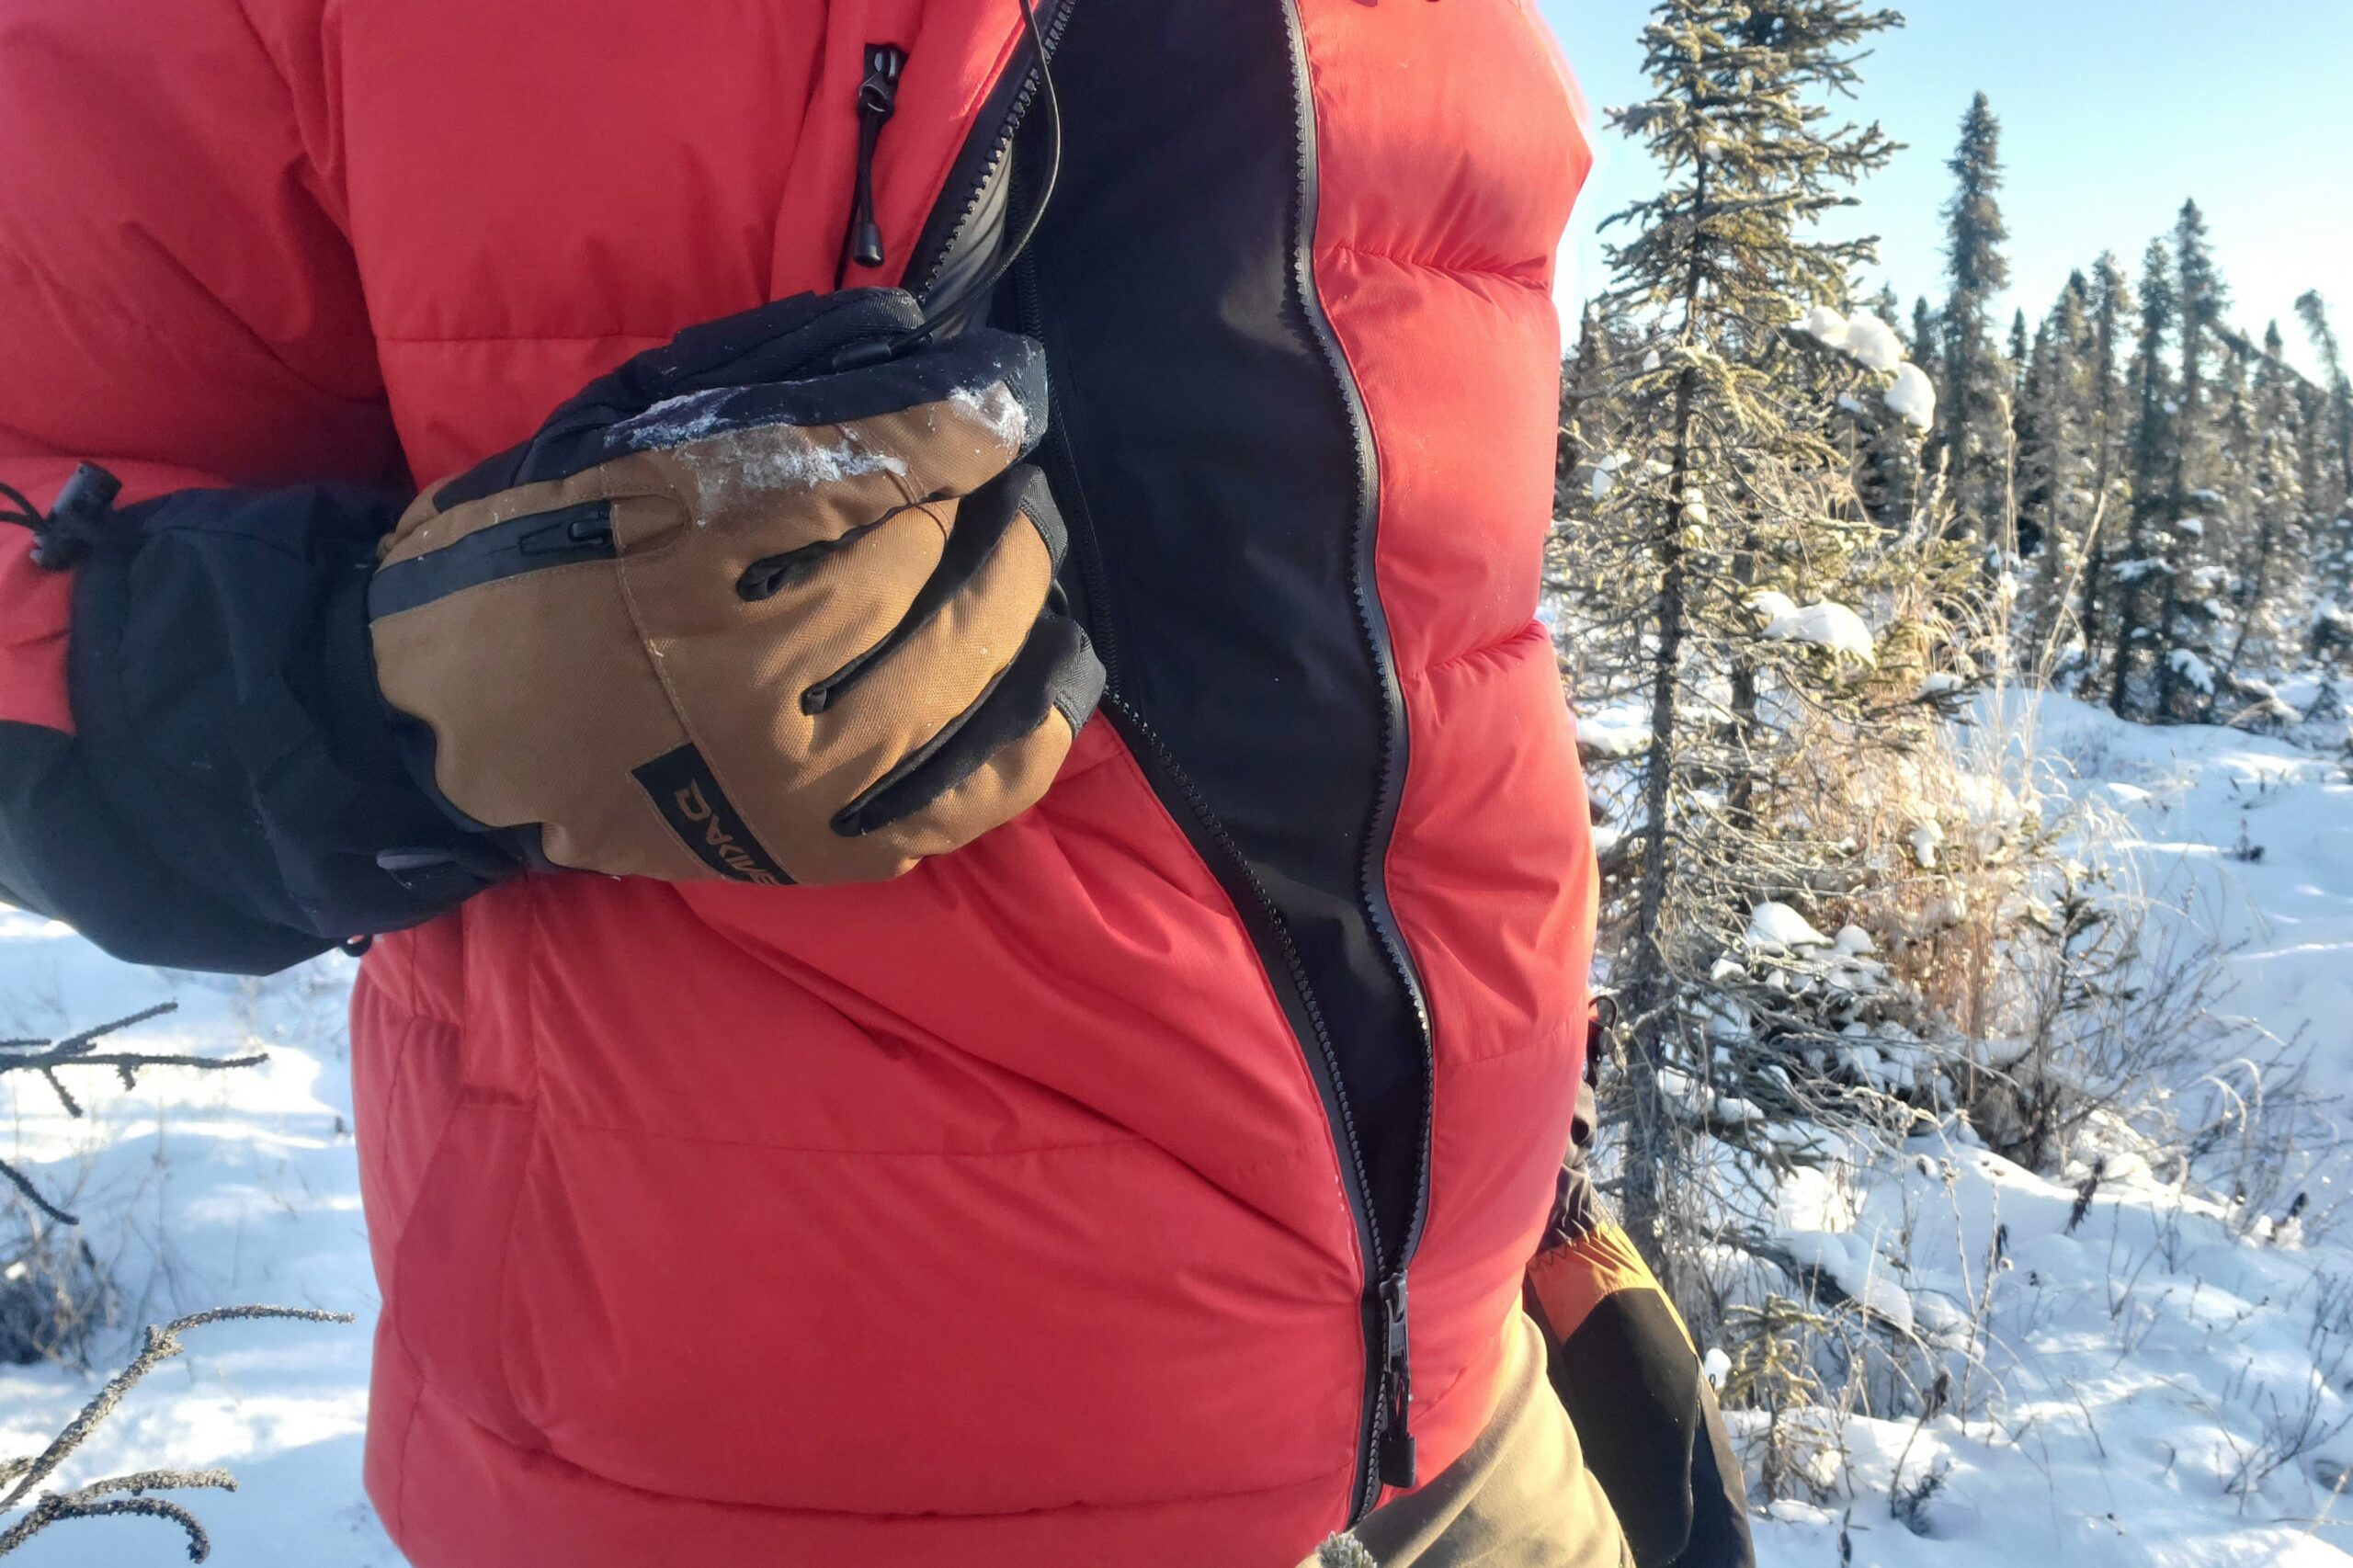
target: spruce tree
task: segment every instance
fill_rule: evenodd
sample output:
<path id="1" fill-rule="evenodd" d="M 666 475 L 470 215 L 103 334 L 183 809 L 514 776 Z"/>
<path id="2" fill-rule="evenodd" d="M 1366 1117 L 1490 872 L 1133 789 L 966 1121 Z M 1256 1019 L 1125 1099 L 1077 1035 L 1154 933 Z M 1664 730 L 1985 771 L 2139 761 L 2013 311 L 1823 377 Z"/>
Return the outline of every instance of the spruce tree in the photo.
<path id="1" fill-rule="evenodd" d="M 2307 392 L 2307 438 L 2304 445 L 2307 504 L 2320 520 L 2313 555 L 2315 598 L 2312 642 L 2313 655 L 2346 667 L 2353 667 L 2353 385 L 2319 294 L 2312 292 L 2298 301 L 2298 310 L 2323 357 L 2326 383 Z"/>
<path id="2" fill-rule="evenodd" d="M 2094 490 L 2091 285 L 2081 272 L 2075 272 L 2037 332 L 2026 360 L 2018 400 L 2018 508 L 2020 553 L 2029 569 L 2018 654 L 2024 669 L 2033 674 L 2070 629 L 2072 598 L 2096 499 Z"/>
<path id="3" fill-rule="evenodd" d="M 2317 486 L 2312 490 L 2312 501 L 2318 509 L 2341 517 L 2353 512 L 2353 380 L 2321 293 L 2313 290 L 2297 300 L 2296 311 L 2321 360 L 2325 383 L 2315 391 L 2318 407 L 2310 422 Z"/>
<path id="4" fill-rule="evenodd" d="M 1923 367 L 1938 366 L 1941 359 L 1941 321 L 1929 301 L 1924 296 L 1915 299 L 1912 315 L 1911 359 Z"/>
<path id="5" fill-rule="evenodd" d="M 2304 436 L 2299 379 L 2286 363 L 2284 339 L 2277 321 L 2269 324 L 2244 404 L 2245 417 L 2233 419 L 2234 477 L 2245 494 L 2240 505 L 2245 525 L 2233 580 L 2234 641 L 2225 663 L 2225 676 L 2237 676 L 2250 657 L 2273 667 L 2294 656 L 2307 617 L 2307 582 L 2303 569 L 2313 541 L 2304 487 Z"/>
<path id="6" fill-rule="evenodd" d="M 1583 416 L 1585 408 L 1607 384 L 1610 369 L 1608 351 L 1597 306 L 1589 304 L 1582 314 L 1577 340 L 1563 367 L 1557 428 L 1554 512 L 1555 518 L 1566 515 L 1573 499 L 1567 491 L 1587 464 L 1589 437 Z"/>
<path id="7" fill-rule="evenodd" d="M 1853 483 L 1865 512 L 1883 528 L 1903 528 L 1922 513 L 1925 504 L 1919 429 L 1884 406 L 1884 399 L 1849 399 L 1853 405 L 1848 437 L 1853 452 Z M 1863 318 L 1888 327 L 1888 340 L 1893 341 L 1893 324 L 1901 319 L 1899 301 L 1893 288 L 1883 287 L 1871 301 Z"/>
<path id="8" fill-rule="evenodd" d="M 1611 444 L 1586 483 L 1563 488 L 1574 511 L 1559 542 L 1584 562 L 1561 573 L 1586 598 L 1567 610 L 1581 703 L 1640 693 L 1645 736 L 1595 749 L 1597 794 L 1613 818 L 1606 854 L 1609 980 L 1621 992 L 1627 1051 L 1610 1108 L 1626 1139 L 1621 1196 L 1629 1229 L 1673 1284 L 1682 1266 L 1664 1249 L 1668 1203 L 1686 1200 L 1693 1128 L 1737 1138 L 1710 1107 L 1756 1104 L 1768 1122 L 1811 1090 L 1795 1040 L 1836 1041 L 1836 1026 L 1757 1012 L 1763 983 L 1747 965 L 1753 914 L 1867 878 L 1862 849 L 1825 838 L 1817 792 L 1847 787 L 1836 745 L 1934 716 L 1917 699 L 1927 633 L 1903 608 L 1923 580 L 1923 549 L 1951 555 L 1892 506 L 1875 509 L 1852 482 L 1864 454 L 1891 429 L 1915 439 L 1933 421 L 1933 388 L 1881 323 L 1840 312 L 1870 243 L 1824 239 L 1812 226 L 1893 151 L 1879 128 L 1837 121 L 1825 102 L 1850 91 L 1864 43 L 1899 19 L 1850 0 L 1663 0 L 1644 33 L 1650 95 L 1610 118 L 1661 165 L 1664 188 L 1608 221 L 1632 233 L 1610 249 L 1611 306 L 1644 328 L 1625 348 L 1606 412 L 1587 405 L 1579 417 Z M 1853 606 L 1872 606 L 1882 624 L 1868 625 Z"/>
<path id="9" fill-rule="evenodd" d="M 2003 182 L 1999 123 L 1984 93 L 1979 92 L 1963 118 L 1960 142 L 1948 165 L 1957 187 L 1944 211 L 1948 231 L 1945 254 L 1951 288 L 1942 312 L 1943 415 L 1938 433 L 1959 528 L 1980 539 L 1992 540 L 2005 517 L 2008 440 L 2007 384 L 1991 325 L 1992 302 L 2008 283 L 2008 267 L 2001 248 L 2009 238 L 1997 199 Z"/>
<path id="10" fill-rule="evenodd" d="M 2353 653 L 2353 381 L 2348 381 L 2343 355 L 2321 295 L 2312 290 L 2296 301 L 2297 313 L 2322 363 L 2322 381 L 2298 386 L 2303 437 L 2300 445 L 2300 475 L 2307 509 L 2313 520 L 2311 550 L 2313 608 L 2310 653 L 2326 662 L 2340 650 Z"/>
<path id="11" fill-rule="evenodd" d="M 2155 631 L 2155 716 L 2167 721 L 2193 721 L 2206 716 L 2211 691 L 2212 640 L 2219 614 L 2217 574 L 2208 570 L 2209 533 L 2207 515 L 2219 494 L 2212 487 L 2220 461 L 2219 422 L 2210 405 L 2214 368 L 2210 358 L 2220 345 L 2227 293 L 2215 263 L 2203 214 L 2193 199 L 2184 204 L 2174 231 L 2179 344 L 2178 404 L 2172 419 L 2170 479 L 2165 497 L 2158 618 Z"/>
<path id="12" fill-rule="evenodd" d="M 2143 259 L 2136 345 L 2131 373 L 2133 412 L 2128 467 L 2130 495 L 2127 531 L 2122 556 L 2109 562 L 2109 597 L 2114 611 L 2109 706 L 2120 718 L 2143 717 L 2152 700 L 2143 678 L 2155 655 L 2154 603 L 2161 598 L 2160 574 L 2166 568 L 2154 553 L 2164 528 L 2173 463 L 2176 404 L 2167 350 L 2176 326 L 2177 297 L 2172 250 L 2163 238 L 2152 241 Z"/>
<path id="13" fill-rule="evenodd" d="M 2122 371 L 2123 332 L 2136 307 L 2128 278 L 2117 256 L 2105 252 L 2095 265 L 2090 299 L 2090 343 L 2087 367 L 2092 507 L 2086 526 L 2075 617 L 2084 642 L 2082 683 L 2086 695 L 2100 689 L 2103 652 L 2115 646 L 2108 632 L 2106 588 L 2115 541 L 2124 530 L 2130 502 L 2120 494 L 2129 388 Z"/>
<path id="14" fill-rule="evenodd" d="M 2031 356 L 2031 342 L 2026 312 L 2021 308 L 2015 311 L 2009 333 L 2006 365 L 2009 372 L 2009 394 L 2014 410 L 2018 398 L 2024 393 Z"/>

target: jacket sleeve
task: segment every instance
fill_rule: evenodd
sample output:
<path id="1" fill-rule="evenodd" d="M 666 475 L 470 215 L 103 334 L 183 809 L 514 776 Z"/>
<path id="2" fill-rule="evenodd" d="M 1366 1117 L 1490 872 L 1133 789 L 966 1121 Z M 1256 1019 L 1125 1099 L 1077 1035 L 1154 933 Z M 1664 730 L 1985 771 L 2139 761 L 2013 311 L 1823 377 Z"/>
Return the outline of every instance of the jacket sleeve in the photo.
<path id="1" fill-rule="evenodd" d="M 377 702 L 359 598 L 377 537 L 394 518 L 398 460 L 353 256 L 335 217 L 333 139 L 233 0 L 157 0 L 131 28 L 85 0 L 0 0 L 0 479 L 44 511 L 80 462 L 98 463 L 123 481 L 122 509 L 100 517 L 102 541 L 66 572 L 35 564 L 29 529 L 0 528 L 0 893 L 65 921 L 126 960 L 233 971 L 267 972 L 352 937 L 415 923 L 498 874 L 406 779 Z"/>
<path id="2" fill-rule="evenodd" d="M 1549 1343 L 1549 1380 L 1572 1417 L 1590 1469 L 1611 1501 L 1638 1568 L 1754 1568 L 1756 1560 L 1747 1520 L 1744 1474 L 1687 1328 L 1628 1235 L 1603 1213 L 1585 1161 L 1596 1128 L 1591 1090 L 1582 1091 L 1551 1224 L 1526 1277 L 1523 1301 Z"/>

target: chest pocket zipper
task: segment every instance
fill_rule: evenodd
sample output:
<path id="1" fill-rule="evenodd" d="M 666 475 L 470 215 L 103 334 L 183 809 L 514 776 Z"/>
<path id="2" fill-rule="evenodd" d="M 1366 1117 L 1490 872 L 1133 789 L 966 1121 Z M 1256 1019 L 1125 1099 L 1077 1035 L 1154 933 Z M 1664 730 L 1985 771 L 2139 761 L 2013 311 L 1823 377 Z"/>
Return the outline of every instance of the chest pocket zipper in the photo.
<path id="1" fill-rule="evenodd" d="M 894 113 L 899 79 L 908 57 L 905 51 L 891 44 L 870 44 L 865 51 L 867 71 L 858 88 L 857 105 L 859 125 L 852 210 L 836 268 L 835 288 L 842 287 L 852 262 L 864 268 L 880 267 L 886 258 L 876 212 L 873 191 L 873 164 L 882 128 Z"/>

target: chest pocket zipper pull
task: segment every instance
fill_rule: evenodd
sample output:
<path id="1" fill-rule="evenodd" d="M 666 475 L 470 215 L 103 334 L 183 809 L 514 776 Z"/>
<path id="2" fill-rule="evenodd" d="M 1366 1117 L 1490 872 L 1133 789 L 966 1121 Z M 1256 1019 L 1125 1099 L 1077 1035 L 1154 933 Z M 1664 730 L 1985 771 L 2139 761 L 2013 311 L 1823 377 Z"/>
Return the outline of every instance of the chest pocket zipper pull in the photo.
<path id="1" fill-rule="evenodd" d="M 873 191 L 873 162 L 882 128 L 894 112 L 898 83 L 908 55 L 904 50 L 890 44 L 874 44 L 866 49 L 867 74 L 860 82 L 858 96 L 859 124 L 853 210 L 835 285 L 840 287 L 851 261 L 869 268 L 880 267 L 885 258 L 882 238 L 876 216 Z"/>

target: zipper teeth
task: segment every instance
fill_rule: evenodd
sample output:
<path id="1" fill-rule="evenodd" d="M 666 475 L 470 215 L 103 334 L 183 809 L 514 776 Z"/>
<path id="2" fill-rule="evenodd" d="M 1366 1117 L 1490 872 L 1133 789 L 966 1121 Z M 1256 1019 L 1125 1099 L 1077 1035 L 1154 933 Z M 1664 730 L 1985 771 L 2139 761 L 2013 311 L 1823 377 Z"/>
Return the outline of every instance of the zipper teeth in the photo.
<path id="1" fill-rule="evenodd" d="M 1383 898 L 1377 895 L 1377 851 L 1388 842 L 1398 805 L 1397 761 L 1402 700 L 1392 655 L 1384 644 L 1365 557 L 1373 519 L 1361 482 L 1350 521 L 1348 551 L 1351 594 L 1357 622 L 1381 698 L 1377 790 L 1358 860 L 1358 903 L 1392 972 L 1412 1006 L 1420 1068 L 1419 1136 L 1412 1207 L 1392 1267 L 1384 1252 L 1375 1257 L 1368 1294 L 1380 1300 L 1390 1278 L 1402 1279 L 1419 1244 L 1428 1208 L 1435 1107 L 1435 1049 L 1427 1000 Z M 1313 270 L 1312 223 L 1313 109 L 1303 32 L 1296 0 L 1280 0 L 1293 96 L 1298 116 L 1290 237 L 1290 266 L 1303 324 L 1347 414 L 1356 472 L 1363 476 L 1372 461 L 1364 411 L 1329 324 L 1320 318 Z M 1385 1300 L 1379 1353 L 1369 1343 L 1366 1400 L 1372 1410 L 1357 1506 L 1368 1509 L 1381 1494 L 1382 1436 L 1391 1426 L 1391 1404 L 1404 1385 L 1387 1348 Z"/>
<path id="2" fill-rule="evenodd" d="M 1376 849 L 1384 849 L 1391 835 L 1366 832 L 1358 861 L 1358 900 L 1393 975 L 1412 1004 L 1422 1067 L 1420 1134 L 1415 1204 L 1394 1267 L 1401 1275 L 1418 1244 L 1427 1208 L 1434 1117 L 1434 1040 L 1424 994 L 1384 903 L 1374 892 L 1379 875 Z M 1375 661 L 1377 676 L 1383 688 L 1377 796 L 1373 810 L 1375 822 L 1385 813 L 1393 822 L 1400 785 L 1396 768 L 1400 737 L 1392 701 L 1402 701 L 1392 668 L 1383 655 L 1369 597 L 1373 590 L 1356 562 L 1368 528 L 1360 506 L 1350 531 L 1352 593 L 1359 631 Z M 1351 418 L 1352 439 L 1360 466 L 1367 459 L 1362 431 Z M 1326 367 L 1346 395 L 1346 384 L 1341 369 L 1325 350 Z"/>
<path id="3" fill-rule="evenodd" d="M 1041 68 L 1064 30 L 1072 0 L 1063 0 L 1044 22 L 1038 57 L 1025 74 L 1021 87 L 1007 110 L 989 154 L 970 182 L 958 220 L 931 260 L 920 283 L 909 290 L 921 299 L 937 283 L 941 270 L 975 216 L 991 178 L 1003 161 L 1040 87 Z"/>
<path id="4" fill-rule="evenodd" d="M 1340 1074 L 1336 1050 L 1300 956 L 1278 906 L 1246 857 L 1200 794 L 1162 738 L 1122 694 L 1108 691 L 1104 700 L 1146 743 L 1162 770 L 1177 788 L 1196 819 L 1242 876 L 1278 941 L 1293 988 L 1306 1014 L 1330 1082 L 1357 1188 L 1365 1199 L 1358 1206 L 1377 1260 L 1380 1248 L 1379 1222 L 1370 1200 L 1368 1173 Z"/>
<path id="5" fill-rule="evenodd" d="M 1393 1271 L 1401 1274 L 1418 1242 L 1427 1210 L 1434 1105 L 1434 1046 L 1425 997 L 1401 941 L 1374 891 L 1378 876 L 1376 853 L 1389 836 L 1367 831 L 1358 862 L 1358 900 L 1392 974 L 1412 1004 L 1422 1065 L 1421 1124 L 1415 1205 Z M 1359 634 L 1374 669 L 1381 697 L 1378 779 L 1372 822 L 1385 813 L 1393 817 L 1399 735 L 1393 703 L 1402 700 L 1392 663 L 1383 647 L 1362 562 L 1370 521 L 1361 493 L 1351 515 L 1348 543 L 1351 597 Z M 1294 192 L 1292 266 L 1310 339 L 1347 414 L 1351 449 L 1357 472 L 1363 473 L 1371 460 L 1360 408 L 1336 343 L 1315 322 L 1312 246 L 1307 242 L 1310 169 L 1303 142 L 1297 161 Z M 1291 61 L 1294 91 L 1304 104 L 1313 86 L 1301 76 L 1296 47 Z M 1285 0 L 1286 21 L 1296 32 L 1296 10 Z M 1388 1270 L 1385 1257 L 1376 1267 Z"/>
<path id="6" fill-rule="evenodd" d="M 1381 1494 L 1381 1433 L 1386 1428 L 1390 1376 L 1385 1303 L 1377 1281 L 1383 1250 L 1370 1183 L 1336 1047 L 1299 953 L 1279 908 L 1249 861 L 1156 732 L 1122 694 L 1108 689 L 1103 700 L 1145 744 L 1164 775 L 1176 787 L 1198 823 L 1242 878 L 1278 943 L 1293 993 L 1309 1019 L 1348 1166 L 1342 1173 L 1344 1188 L 1353 1175 L 1351 1213 L 1358 1219 L 1368 1260 L 1367 1290 L 1359 1299 L 1359 1315 L 1368 1348 L 1360 1426 L 1358 1464 L 1349 1500 L 1349 1524 L 1361 1519 Z"/>

